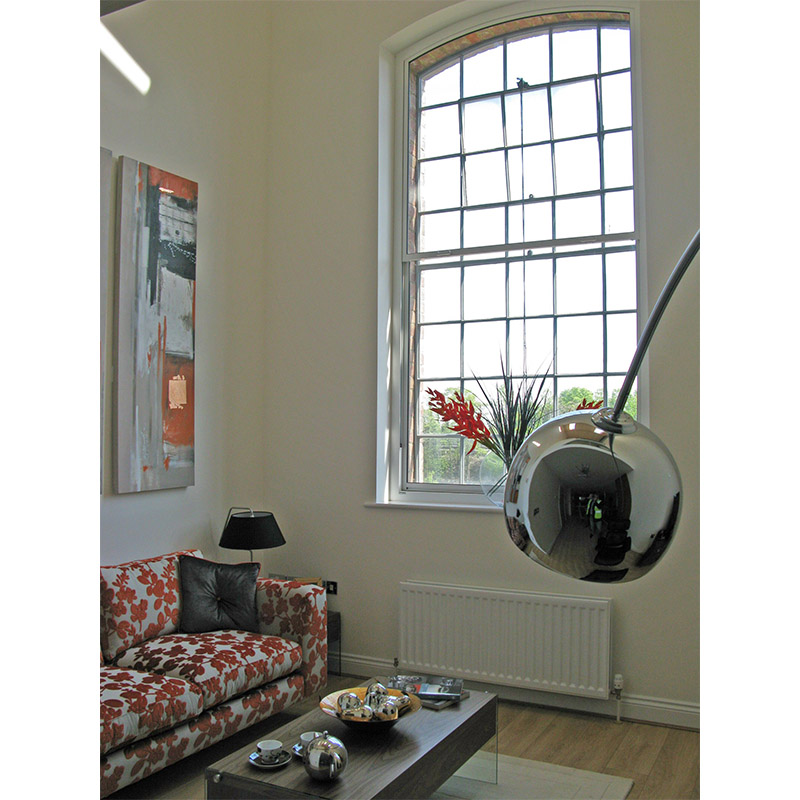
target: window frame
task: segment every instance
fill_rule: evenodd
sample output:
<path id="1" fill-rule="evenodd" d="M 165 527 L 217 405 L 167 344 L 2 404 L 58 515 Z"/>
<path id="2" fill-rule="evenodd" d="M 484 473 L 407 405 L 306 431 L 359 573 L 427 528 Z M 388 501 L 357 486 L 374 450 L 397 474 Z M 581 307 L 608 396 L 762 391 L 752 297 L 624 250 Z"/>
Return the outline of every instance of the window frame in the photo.
<path id="1" fill-rule="evenodd" d="M 579 11 L 623 12 L 629 14 L 634 176 L 634 236 L 637 254 L 637 334 L 642 330 L 646 317 L 646 252 L 644 240 L 644 187 L 642 133 L 639 25 L 637 2 L 584 6 L 523 2 L 452 22 L 454 9 L 449 9 L 451 22 L 434 30 L 433 25 L 449 13 L 437 13 L 383 44 L 381 56 L 381 88 L 379 155 L 379 333 L 376 504 L 499 511 L 476 484 L 406 484 L 405 443 L 409 405 L 406 376 L 402 372 L 409 367 L 409 278 L 407 242 L 407 203 L 409 135 L 409 68 L 412 61 L 443 44 L 479 30 L 524 17 Z M 648 423 L 648 370 L 645 362 L 638 375 L 638 417 Z M 431 26 L 428 35 L 420 35 L 423 26 Z"/>

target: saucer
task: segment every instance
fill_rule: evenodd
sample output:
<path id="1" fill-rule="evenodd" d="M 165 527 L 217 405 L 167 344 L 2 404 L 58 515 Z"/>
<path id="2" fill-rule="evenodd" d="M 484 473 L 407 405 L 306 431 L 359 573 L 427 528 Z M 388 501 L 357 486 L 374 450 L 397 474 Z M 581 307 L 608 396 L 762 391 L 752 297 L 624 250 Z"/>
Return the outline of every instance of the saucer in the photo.
<path id="1" fill-rule="evenodd" d="M 295 756 L 301 759 L 303 758 L 303 751 L 301 746 L 299 742 L 293 745 L 291 749 Z"/>
<path id="2" fill-rule="evenodd" d="M 257 752 L 253 752 L 249 757 L 249 763 L 254 766 L 260 769 L 274 769 L 287 765 L 291 759 L 291 755 L 287 750 L 282 750 L 278 758 L 270 762 L 264 762 Z"/>

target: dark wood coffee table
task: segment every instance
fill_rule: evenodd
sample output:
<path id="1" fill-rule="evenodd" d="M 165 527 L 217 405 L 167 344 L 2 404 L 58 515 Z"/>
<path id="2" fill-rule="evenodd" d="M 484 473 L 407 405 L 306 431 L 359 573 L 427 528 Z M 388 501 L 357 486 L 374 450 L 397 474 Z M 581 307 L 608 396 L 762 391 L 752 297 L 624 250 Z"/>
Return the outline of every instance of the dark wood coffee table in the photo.
<path id="1" fill-rule="evenodd" d="M 341 775 L 332 781 L 317 781 L 308 776 L 300 759 L 296 757 L 285 767 L 274 770 L 260 770 L 248 764 L 248 757 L 255 749 L 255 742 L 218 761 L 205 770 L 207 800 L 263 800 L 267 798 L 319 798 L 349 800 L 367 800 L 373 798 L 428 798 L 497 732 L 497 695 L 473 691 L 469 697 L 455 705 L 438 711 L 425 708 L 401 718 L 394 725 L 382 730 L 355 729 L 326 714 L 317 708 L 270 733 L 268 737 L 282 741 L 286 750 L 297 742 L 301 733 L 311 730 L 327 731 L 345 744 L 348 752 L 348 763 Z"/>

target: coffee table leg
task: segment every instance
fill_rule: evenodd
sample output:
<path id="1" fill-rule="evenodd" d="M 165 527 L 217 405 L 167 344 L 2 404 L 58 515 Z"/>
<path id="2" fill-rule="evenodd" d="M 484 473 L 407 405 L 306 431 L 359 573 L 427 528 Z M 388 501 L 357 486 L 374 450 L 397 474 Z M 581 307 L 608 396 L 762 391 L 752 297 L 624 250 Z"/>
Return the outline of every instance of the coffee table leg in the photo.
<path id="1" fill-rule="evenodd" d="M 498 785 L 498 779 L 499 733 L 497 725 L 497 706 L 496 711 L 495 732 L 493 736 L 482 749 L 478 750 L 460 769 L 455 772 L 453 777 L 458 777 Z"/>

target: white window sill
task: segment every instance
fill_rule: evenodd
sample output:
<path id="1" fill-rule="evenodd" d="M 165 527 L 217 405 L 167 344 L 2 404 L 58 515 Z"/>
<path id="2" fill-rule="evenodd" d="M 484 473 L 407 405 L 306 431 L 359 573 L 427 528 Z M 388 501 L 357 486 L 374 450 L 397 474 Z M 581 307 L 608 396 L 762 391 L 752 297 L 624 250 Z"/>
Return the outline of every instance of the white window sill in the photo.
<path id="1" fill-rule="evenodd" d="M 422 502 L 416 502 L 404 500 L 399 500 L 395 501 L 373 502 L 363 503 L 366 508 L 395 509 L 411 509 L 433 511 L 450 511 L 502 513 L 503 509 L 493 505 L 475 504 L 462 504 Z"/>

